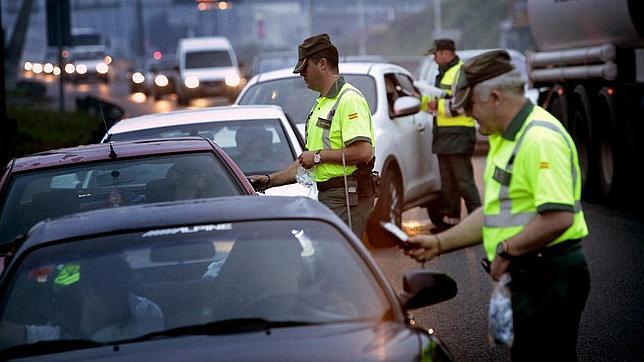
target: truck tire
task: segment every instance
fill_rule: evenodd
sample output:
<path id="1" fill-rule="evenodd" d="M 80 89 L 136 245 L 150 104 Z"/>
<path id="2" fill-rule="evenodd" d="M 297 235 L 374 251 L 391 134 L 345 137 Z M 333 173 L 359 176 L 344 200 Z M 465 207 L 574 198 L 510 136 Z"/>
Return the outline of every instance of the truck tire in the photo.
<path id="1" fill-rule="evenodd" d="M 577 150 L 581 172 L 582 192 L 582 198 L 593 201 L 596 197 L 596 192 L 594 188 L 593 166 L 591 162 L 594 159 L 592 143 L 592 125 L 591 106 L 587 92 L 583 86 L 579 85 L 575 87 L 574 94 L 573 103 L 570 111 L 571 115 L 571 128 L 572 134 Z"/>
<path id="2" fill-rule="evenodd" d="M 554 116 L 563 124 L 566 129 L 570 130 L 570 125 L 568 113 L 568 101 L 566 96 L 563 92 L 563 88 L 557 86 L 551 91 L 554 93 L 552 98 L 547 106 L 547 111 Z"/>
<path id="3" fill-rule="evenodd" d="M 596 153 L 597 157 L 598 190 L 603 200 L 610 204 L 614 202 L 618 199 L 616 182 L 622 170 L 621 156 L 619 158 L 619 146 L 617 140 L 617 110 L 615 100 L 606 87 L 600 89 L 596 116 L 597 114 L 597 126 L 600 131 L 596 133 L 597 139 L 595 143 L 597 147 Z"/>

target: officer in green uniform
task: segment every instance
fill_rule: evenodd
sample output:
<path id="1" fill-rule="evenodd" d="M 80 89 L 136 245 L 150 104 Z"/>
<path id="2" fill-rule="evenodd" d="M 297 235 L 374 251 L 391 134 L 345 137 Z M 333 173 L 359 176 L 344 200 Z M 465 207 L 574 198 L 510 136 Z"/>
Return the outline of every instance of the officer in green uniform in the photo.
<path id="1" fill-rule="evenodd" d="M 481 132 L 489 135 L 490 146 L 484 177 L 485 183 L 484 204 L 455 227 L 436 235 L 419 235 L 410 239 L 420 247 L 406 253 L 419 261 L 427 261 L 440 254 L 482 243 L 488 259 L 488 269 L 493 279 L 498 280 L 502 274 L 509 273 L 512 279 L 509 285 L 512 296 L 514 343 L 511 350 L 513 360 L 575 360 L 579 322 L 590 288 L 589 273 L 580 240 L 589 233 L 580 204 L 581 190 L 580 170 L 576 148 L 571 137 L 557 119 L 542 108 L 534 105 L 523 96 L 524 81 L 511 64 L 507 51 L 499 50 L 485 53 L 469 60 L 463 65 L 455 91 L 454 107 L 462 108 L 479 122 Z"/>
<path id="2" fill-rule="evenodd" d="M 433 54 L 435 62 L 439 65 L 439 72 L 435 81 L 435 85 L 446 92 L 446 97 L 433 100 L 428 104 L 428 110 L 435 114 L 434 121 L 432 151 L 438 156 L 441 179 L 441 198 L 445 220 L 432 229 L 433 234 L 447 229 L 460 221 L 461 209 L 461 196 L 469 214 L 481 206 L 481 199 L 474 181 L 474 175 L 471 160 L 474 150 L 476 135 L 475 122 L 473 118 L 452 111 L 452 87 L 456 80 L 463 63 L 455 53 L 455 43 L 450 39 L 435 39 L 433 48 L 426 53 Z"/>
<path id="3" fill-rule="evenodd" d="M 367 101 L 358 89 L 345 81 L 338 73 L 338 52 L 327 34 L 320 34 L 306 39 L 298 46 L 298 61 L 293 72 L 301 75 L 309 88 L 321 94 L 310 112 L 306 125 L 306 149 L 293 164 L 284 170 L 270 175 L 256 175 L 249 178 L 256 188 L 267 188 L 295 182 L 295 178 L 299 166 L 313 170 L 313 177 L 318 189 L 318 200 L 326 205 L 347 223 L 358 237 L 362 237 L 375 197 L 372 176 L 374 161 L 374 127 Z"/>

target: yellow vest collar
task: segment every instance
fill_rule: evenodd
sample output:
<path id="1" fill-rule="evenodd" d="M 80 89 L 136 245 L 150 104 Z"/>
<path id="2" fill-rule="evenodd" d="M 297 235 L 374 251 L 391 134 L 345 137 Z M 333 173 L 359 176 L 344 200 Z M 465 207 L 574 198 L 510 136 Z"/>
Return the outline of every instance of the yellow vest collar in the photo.
<path id="1" fill-rule="evenodd" d="M 531 113 L 534 107 L 530 100 L 526 99 L 525 103 L 519 111 L 514 117 L 506 129 L 503 131 L 502 136 L 505 139 L 511 141 L 515 141 L 516 136 L 519 131 L 522 127 L 529 114 Z"/>

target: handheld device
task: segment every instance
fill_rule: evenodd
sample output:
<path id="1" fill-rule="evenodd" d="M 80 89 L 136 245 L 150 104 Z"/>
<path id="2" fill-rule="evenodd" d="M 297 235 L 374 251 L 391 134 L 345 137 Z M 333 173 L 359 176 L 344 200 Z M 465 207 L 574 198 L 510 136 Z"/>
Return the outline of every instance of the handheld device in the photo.
<path id="1" fill-rule="evenodd" d="M 416 244 L 409 243 L 409 239 L 408 235 L 395 224 L 391 222 L 381 222 L 380 224 L 382 228 L 388 232 L 393 236 L 400 247 L 406 250 L 414 249 L 418 247 Z"/>

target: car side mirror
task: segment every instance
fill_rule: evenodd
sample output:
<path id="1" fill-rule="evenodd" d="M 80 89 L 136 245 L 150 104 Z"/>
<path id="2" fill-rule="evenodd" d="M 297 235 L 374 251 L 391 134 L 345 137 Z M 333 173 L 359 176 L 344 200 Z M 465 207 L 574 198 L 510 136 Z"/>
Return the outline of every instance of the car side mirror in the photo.
<path id="1" fill-rule="evenodd" d="M 410 96 L 404 96 L 395 100 L 393 108 L 393 114 L 394 118 L 406 116 L 415 114 L 419 112 L 421 104 L 420 100 L 414 97 Z"/>
<path id="2" fill-rule="evenodd" d="M 432 305 L 451 299 L 456 295 L 458 290 L 456 282 L 449 276 L 443 273 L 434 270 L 426 269 L 415 269 L 406 272 L 403 281 L 403 292 L 399 294 L 399 299 L 404 310 L 414 309 Z"/>

